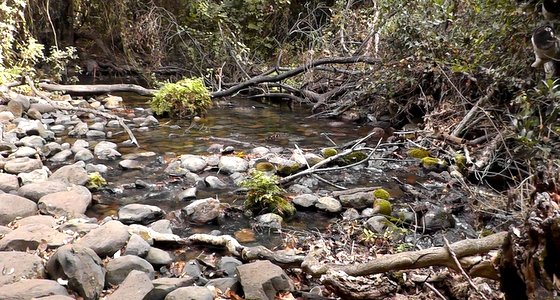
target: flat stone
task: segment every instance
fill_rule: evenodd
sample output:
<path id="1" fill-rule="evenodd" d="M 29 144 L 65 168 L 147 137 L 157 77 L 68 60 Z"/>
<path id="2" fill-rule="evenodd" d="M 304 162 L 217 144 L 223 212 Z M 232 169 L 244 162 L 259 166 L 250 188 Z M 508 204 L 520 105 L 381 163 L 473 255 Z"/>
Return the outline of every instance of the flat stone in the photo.
<path id="1" fill-rule="evenodd" d="M 311 194 L 300 194 L 293 198 L 292 202 L 293 204 L 301 207 L 308 208 L 312 207 L 319 201 L 319 197 L 315 195 Z"/>
<path id="2" fill-rule="evenodd" d="M 160 300 L 164 299 L 167 294 L 176 289 L 182 287 L 190 286 L 195 283 L 195 279 L 187 275 L 180 278 L 160 278 L 152 280 L 153 288 L 145 297 L 143 300 Z"/>
<path id="3" fill-rule="evenodd" d="M 132 270 L 137 270 L 147 274 L 150 279 L 153 279 L 155 274 L 153 266 L 145 260 L 139 257 L 131 255 L 124 255 L 109 261 L 106 266 L 107 273 L 106 278 L 106 284 L 113 285 L 118 285 L 123 282 L 128 275 Z"/>
<path id="4" fill-rule="evenodd" d="M 18 217 L 25 217 L 37 214 L 38 212 L 36 203 L 26 198 L 15 195 L 9 194 L 0 194 L 0 225 L 6 225 Z"/>
<path id="5" fill-rule="evenodd" d="M 53 228 L 57 225 L 57 221 L 54 217 L 45 215 L 33 215 L 15 221 L 16 226 L 24 226 L 30 224 L 42 224 Z"/>
<path id="6" fill-rule="evenodd" d="M 68 287 L 77 293 L 86 300 L 95 300 L 99 299 L 103 290 L 105 282 L 105 271 L 102 266 L 102 262 L 95 252 L 89 248 L 78 245 L 67 244 L 61 247 L 56 250 L 49 259 L 46 267 L 50 277 L 55 280 L 59 278 L 68 279 Z"/>
<path id="7" fill-rule="evenodd" d="M 200 172 L 204 170 L 207 164 L 205 159 L 203 157 L 196 155 L 192 155 L 188 154 L 186 155 L 181 155 L 180 159 L 181 161 L 181 166 L 191 172 Z"/>
<path id="8" fill-rule="evenodd" d="M 80 149 L 74 156 L 74 161 L 89 161 L 94 159 L 94 156 L 92 152 L 88 149 Z"/>
<path id="9" fill-rule="evenodd" d="M 148 224 L 154 221 L 162 218 L 164 214 L 163 210 L 156 206 L 140 204 L 134 204 L 126 205 L 119 209 L 118 217 L 121 222 L 125 224 L 131 224 L 135 223 Z"/>
<path id="10" fill-rule="evenodd" d="M 86 137 L 89 138 L 104 138 L 106 136 L 105 132 L 97 130 L 89 130 L 88 132 L 87 130 Z"/>
<path id="11" fill-rule="evenodd" d="M 276 214 L 272 213 L 268 213 L 266 214 L 260 215 L 255 218 L 258 225 L 258 226 L 276 229 L 281 229 L 282 227 L 283 218 L 280 216 Z"/>
<path id="12" fill-rule="evenodd" d="M 17 282 L 5 285 L 0 287 L 0 299 L 9 300 L 26 300 L 55 295 L 69 296 L 66 288 L 55 281 L 44 279 L 23 279 Z"/>
<path id="13" fill-rule="evenodd" d="M 84 235 L 95 229 L 101 227 L 94 221 L 89 219 L 79 218 L 76 218 L 69 220 L 62 224 L 58 229 L 62 232 L 72 235 L 76 233 L 80 235 Z"/>
<path id="14" fill-rule="evenodd" d="M 148 293 L 150 293 L 154 286 L 153 285 L 149 276 L 145 273 L 141 271 L 132 270 L 125 279 L 113 293 L 107 297 L 107 300 L 120 300 L 124 299 L 131 300 L 143 300 Z"/>
<path id="15" fill-rule="evenodd" d="M 140 236 L 136 234 L 132 234 L 129 239 L 126 248 L 124 252 L 125 255 L 133 255 L 144 258 L 148 253 L 149 252 L 151 247 L 149 243 Z"/>
<path id="16" fill-rule="evenodd" d="M 68 187 L 70 186 L 66 183 L 59 181 L 54 181 L 50 180 L 43 182 L 38 182 L 26 184 L 19 188 L 18 193 L 21 196 L 37 202 L 42 197 L 49 194 L 63 191 L 67 191 Z"/>
<path id="17" fill-rule="evenodd" d="M 245 295 L 245 299 L 275 299 L 277 292 L 284 291 L 293 291 L 294 289 L 293 283 L 283 270 L 279 266 L 275 265 L 268 261 L 257 261 L 246 264 L 237 267 L 239 278 Z"/>
<path id="18" fill-rule="evenodd" d="M 173 233 L 171 225 L 171 221 L 166 219 L 162 219 L 154 222 L 148 225 L 148 227 L 160 233 L 171 234 Z"/>
<path id="19" fill-rule="evenodd" d="M 19 147 L 17 151 L 12 154 L 16 157 L 34 157 L 38 153 L 36 149 L 26 146 L 21 146 L 23 147 Z"/>
<path id="20" fill-rule="evenodd" d="M 129 238 L 128 227 L 119 221 L 111 220 L 97 228 L 92 230 L 81 238 L 76 243 L 83 246 L 88 247 L 95 251 L 102 259 L 107 256 L 111 256 L 116 252 L 125 246 Z"/>
<path id="21" fill-rule="evenodd" d="M 120 160 L 119 165 L 120 167 L 125 170 L 140 170 L 144 168 L 144 165 L 138 161 L 137 160 L 127 159 L 126 159 L 121 161 Z"/>
<path id="22" fill-rule="evenodd" d="M 0 272 L 0 286 L 16 282 L 25 279 L 29 279 L 44 278 L 45 274 L 45 268 L 44 270 L 42 259 L 35 254 L 25 252 L 13 251 L 0 251 L 0 266 L 2 266 L 2 272 Z"/>
<path id="23" fill-rule="evenodd" d="M 74 186 L 68 191 L 57 192 L 43 196 L 38 202 L 37 205 L 41 213 L 58 217 L 64 216 L 70 218 L 84 215 L 89 205 L 91 204 L 92 198 L 91 192 L 86 188 L 82 186 Z"/>
<path id="24" fill-rule="evenodd" d="M 16 174 L 23 172 L 30 172 L 37 169 L 41 169 L 43 165 L 40 159 L 33 159 L 26 157 L 22 157 L 18 158 L 12 159 L 5 163 L 4 169 L 7 173 Z"/>
<path id="25" fill-rule="evenodd" d="M 25 137 L 20 140 L 23 145 L 28 147 L 35 148 L 39 149 L 43 147 L 46 143 L 45 139 L 39 136 L 28 136 L 26 137 Z"/>
<path id="26" fill-rule="evenodd" d="M 0 173 L 0 190 L 5 192 L 14 191 L 19 189 L 19 185 L 18 178 L 17 176 L 12 174 Z"/>
<path id="27" fill-rule="evenodd" d="M 339 195 L 339 199 L 343 207 L 350 208 L 354 208 L 360 210 L 373 205 L 375 198 L 372 192 L 359 192 L 354 194 L 344 195 Z"/>
<path id="28" fill-rule="evenodd" d="M 205 178 L 205 182 L 208 187 L 214 189 L 222 189 L 227 188 L 227 184 L 222 181 L 222 180 L 215 176 L 210 175 Z"/>
<path id="29" fill-rule="evenodd" d="M 202 224 L 213 221 L 219 217 L 221 213 L 220 201 L 218 199 L 210 198 L 196 200 L 182 209 L 186 214 L 189 219 L 189 221 Z"/>
<path id="30" fill-rule="evenodd" d="M 342 206 L 340 202 L 334 198 L 332 197 L 322 197 L 320 198 L 319 198 L 317 203 L 315 203 L 315 207 L 316 207 L 320 210 L 335 213 L 342 211 Z"/>
<path id="31" fill-rule="evenodd" d="M 4 236 L 0 241 L 0 250 L 12 250 L 17 251 L 36 250 L 39 245 L 43 242 L 45 242 L 49 248 L 56 248 L 61 246 L 72 240 L 72 237 L 66 234 L 62 233 L 51 227 L 43 224 L 30 224 L 21 226 Z"/>
<path id="32" fill-rule="evenodd" d="M 244 159 L 239 157 L 233 156 L 222 156 L 220 159 L 219 165 L 218 165 L 220 172 L 227 174 L 231 174 L 237 172 L 245 172 L 248 168 L 248 162 Z"/>
<path id="33" fill-rule="evenodd" d="M 167 252 L 158 248 L 152 247 L 151 247 L 148 252 L 146 256 L 143 258 L 153 265 L 158 266 L 167 265 L 172 263 L 173 259 L 171 255 Z"/>
<path id="34" fill-rule="evenodd" d="M 71 150 L 67 149 L 63 150 L 62 150 L 59 152 L 50 157 L 48 160 L 52 162 L 64 162 L 70 160 L 73 154 Z"/>
<path id="35" fill-rule="evenodd" d="M 23 172 L 18 174 L 17 176 L 21 185 L 24 185 L 32 183 L 39 183 L 47 181 L 48 178 L 51 173 L 49 169 L 48 168 L 44 166 L 43 168 L 35 170 L 32 171 L 27 173 Z"/>

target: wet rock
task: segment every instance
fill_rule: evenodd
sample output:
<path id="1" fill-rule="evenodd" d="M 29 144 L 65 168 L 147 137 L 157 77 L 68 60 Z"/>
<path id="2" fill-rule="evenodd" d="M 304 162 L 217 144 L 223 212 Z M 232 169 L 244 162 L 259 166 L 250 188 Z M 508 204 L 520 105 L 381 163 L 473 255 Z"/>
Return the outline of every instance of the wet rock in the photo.
<path id="1" fill-rule="evenodd" d="M 0 173 L 0 190 L 6 192 L 19 190 L 19 185 L 18 178 L 17 176 L 12 174 Z"/>
<path id="2" fill-rule="evenodd" d="M 191 172 L 199 172 L 203 171 L 206 167 L 207 165 L 206 161 L 203 157 L 196 155 L 181 155 L 180 159 L 181 161 L 181 167 L 186 169 L 190 171 Z"/>
<path id="3" fill-rule="evenodd" d="M 179 176 L 177 177 L 183 176 L 190 172 L 186 169 L 181 166 L 181 162 L 179 161 L 174 161 L 170 163 L 169 164 L 164 171 L 167 174 L 171 176 Z"/>
<path id="4" fill-rule="evenodd" d="M 123 169 L 128 170 L 142 170 L 144 167 L 144 165 L 136 160 L 128 159 L 126 159 L 119 162 L 119 166 Z"/>
<path id="5" fill-rule="evenodd" d="M 151 247 L 149 243 L 144 240 L 143 238 L 136 234 L 132 234 L 130 237 L 125 250 L 124 253 L 126 255 L 134 255 L 140 257 L 145 257 L 148 253 Z"/>
<path id="6" fill-rule="evenodd" d="M 143 300 L 163 300 L 168 293 L 179 288 L 194 285 L 195 279 L 187 275 L 187 276 L 180 278 L 160 278 L 152 280 L 153 288 Z"/>
<path id="7" fill-rule="evenodd" d="M 162 218 L 164 214 L 163 210 L 156 206 L 139 204 L 129 204 L 119 209 L 118 217 L 121 222 L 125 224 L 131 224 L 135 223 L 148 224 L 154 221 Z"/>
<path id="8" fill-rule="evenodd" d="M 105 129 L 105 126 L 103 122 L 97 122 L 89 126 L 90 131 L 91 130 L 102 131 Z"/>
<path id="9" fill-rule="evenodd" d="M 18 251 L 35 250 L 42 242 L 44 240 L 49 248 L 54 248 L 59 247 L 65 244 L 69 241 L 71 241 L 71 237 L 52 228 L 52 227 L 42 224 L 30 224 L 21 226 L 4 236 L 0 241 L 0 250 L 13 250 Z"/>
<path id="10" fill-rule="evenodd" d="M 0 194 L 0 225 L 6 225 L 12 221 L 17 217 L 24 217 L 33 215 L 37 214 L 38 211 L 36 203 L 28 199 L 16 195 L 8 194 Z"/>
<path id="11" fill-rule="evenodd" d="M 219 163 L 218 167 L 219 167 L 221 173 L 230 174 L 237 172 L 245 172 L 248 168 L 248 162 L 244 159 L 239 157 L 231 156 L 222 156 Z"/>
<path id="12" fill-rule="evenodd" d="M 33 159 L 25 157 L 18 158 L 12 159 L 6 162 L 4 166 L 4 169 L 7 173 L 16 174 L 24 172 L 30 172 L 37 169 L 41 169 L 43 165 L 42 164 L 41 160 L 37 159 Z"/>
<path id="13" fill-rule="evenodd" d="M 102 100 L 104 104 L 105 108 L 110 109 L 114 109 L 122 106 L 123 98 L 119 96 L 117 96 L 109 95 L 109 96 Z"/>
<path id="14" fill-rule="evenodd" d="M 360 210 L 372 206 L 375 199 L 373 193 L 369 192 L 361 192 L 348 195 L 339 195 L 339 199 L 343 207 L 350 208 L 354 208 Z"/>
<path id="15" fill-rule="evenodd" d="M 222 180 L 215 176 L 210 176 L 212 175 L 205 177 L 205 183 L 209 188 L 216 189 L 223 189 L 227 188 L 227 184 L 222 181 Z"/>
<path id="16" fill-rule="evenodd" d="M 36 120 L 40 120 L 42 118 L 42 114 L 36 109 L 35 108 L 31 108 L 27 111 L 27 115 L 29 119 Z"/>
<path id="17" fill-rule="evenodd" d="M 379 233 L 383 234 L 387 228 L 391 226 L 393 224 L 384 216 L 374 216 L 370 218 L 365 222 L 366 229 L 367 228 L 375 233 Z"/>
<path id="18" fill-rule="evenodd" d="M 70 218 L 83 215 L 86 211 L 92 200 L 92 194 L 88 189 L 82 186 L 74 186 L 71 190 L 53 193 L 43 196 L 38 202 L 39 211 L 43 214 L 51 215 L 57 217 L 64 216 Z"/>
<path id="19" fill-rule="evenodd" d="M 56 134 L 62 134 L 66 129 L 67 128 L 63 125 L 59 124 L 55 125 L 53 125 L 48 128 Z"/>
<path id="20" fill-rule="evenodd" d="M 28 173 L 19 173 L 17 176 L 22 185 L 25 185 L 30 183 L 43 182 L 47 180 L 50 174 L 51 174 L 49 169 L 48 168 L 44 166 L 44 167 L 40 169 L 34 170 Z"/>
<path id="21" fill-rule="evenodd" d="M 59 231 L 73 235 L 75 233 L 82 235 L 88 234 L 91 230 L 101 227 L 97 223 L 95 219 L 74 218 L 74 219 L 69 220 L 64 223 L 59 227 Z"/>
<path id="22" fill-rule="evenodd" d="M 159 122 L 154 116 L 150 115 L 145 118 L 145 120 L 139 125 L 142 126 L 150 126 L 150 127 L 159 125 Z"/>
<path id="23" fill-rule="evenodd" d="M 16 157 L 29 157 L 31 158 L 35 156 L 39 152 L 33 148 L 25 146 L 21 146 L 23 147 L 19 147 L 17 151 L 12 154 Z"/>
<path id="24" fill-rule="evenodd" d="M 33 215 L 18 220 L 15 222 L 17 226 L 22 226 L 30 224 L 42 224 L 53 228 L 56 226 L 57 222 L 55 218 L 51 216 L 43 215 Z"/>
<path id="25" fill-rule="evenodd" d="M 220 260 L 218 264 L 218 268 L 223 271 L 226 276 L 233 277 L 236 275 L 236 268 L 241 265 L 243 263 L 234 257 L 229 256 L 225 256 L 220 259 Z"/>
<path id="26" fill-rule="evenodd" d="M 94 148 L 94 155 L 103 160 L 112 159 L 116 159 L 114 158 L 119 157 L 122 155 L 116 150 L 118 146 L 114 143 L 106 141 L 100 141 Z"/>
<path id="27" fill-rule="evenodd" d="M 117 285 L 124 281 L 128 274 L 133 270 L 137 270 L 147 274 L 150 279 L 153 279 L 155 274 L 154 269 L 151 264 L 147 261 L 139 257 L 131 255 L 125 255 L 109 261 L 106 266 L 107 273 L 106 276 L 106 284 L 111 285 Z"/>
<path id="28" fill-rule="evenodd" d="M 89 172 L 94 172 L 105 173 L 108 171 L 108 167 L 106 165 L 100 164 L 87 164 L 86 167 L 86 171 Z"/>
<path id="29" fill-rule="evenodd" d="M 89 161 L 94 159 L 94 156 L 92 152 L 88 149 L 80 149 L 82 150 L 78 150 L 74 156 L 74 161 Z"/>
<path id="30" fill-rule="evenodd" d="M 199 286 L 191 286 L 179 288 L 169 293 L 165 298 L 165 300 L 213 300 L 214 298 L 213 294 L 208 288 Z"/>
<path id="31" fill-rule="evenodd" d="M 46 267 L 50 277 L 55 280 L 59 278 L 68 280 L 68 287 L 77 293 L 86 300 L 95 300 L 100 298 L 105 282 L 105 271 L 102 266 L 102 262 L 95 252 L 89 248 L 78 245 L 67 244 L 57 249 L 48 261 Z"/>
<path id="32" fill-rule="evenodd" d="M 171 221 L 166 219 L 162 219 L 164 220 L 159 220 L 154 222 L 150 224 L 149 225 L 148 227 L 160 233 L 171 234 L 172 234 Z"/>
<path id="33" fill-rule="evenodd" d="M 15 118 L 14 114 L 12 112 L 6 111 L 1 111 L 0 114 L 0 122 L 3 123 L 7 123 L 13 121 Z"/>
<path id="34" fill-rule="evenodd" d="M 255 154 L 259 156 L 263 156 L 269 153 L 270 153 L 270 149 L 269 149 L 265 147 L 256 147 L 251 150 L 251 153 Z"/>
<path id="35" fill-rule="evenodd" d="M 90 248 L 101 257 L 111 256 L 126 245 L 129 237 L 128 227 L 120 222 L 115 220 L 111 220 L 97 228 L 92 230 L 80 239 L 78 240 L 77 244 Z"/>
<path id="36" fill-rule="evenodd" d="M 83 167 L 77 164 L 72 164 L 74 165 L 69 165 L 61 167 L 53 173 L 49 179 L 51 180 L 58 181 L 66 182 L 70 184 L 85 185 L 89 179 L 87 172 Z"/>
<path id="37" fill-rule="evenodd" d="M 256 221 L 258 226 L 276 229 L 281 229 L 282 227 L 283 218 L 280 216 L 276 214 L 272 213 L 268 213 L 266 214 L 260 215 L 256 217 Z"/>
<path id="38" fill-rule="evenodd" d="M 38 298 L 55 295 L 69 296 L 66 288 L 55 281 L 43 279 L 23 279 L 23 280 L 10 284 L 5 285 L 0 287 L 0 299 L 11 300 L 26 300 Z"/>
<path id="39" fill-rule="evenodd" d="M 49 158 L 49 161 L 54 162 L 64 162 L 70 160 L 73 154 L 71 150 L 65 149 L 67 150 L 63 150 L 55 154 Z"/>
<path id="40" fill-rule="evenodd" d="M 427 231 L 432 232 L 444 229 L 451 228 L 455 226 L 455 221 L 451 213 L 447 212 L 442 208 L 434 207 L 428 211 L 423 217 L 424 221 L 424 225 Z"/>
<path id="41" fill-rule="evenodd" d="M 180 193 L 179 194 L 179 199 L 184 200 L 182 201 L 196 199 L 197 188 L 196 187 L 192 187 L 184 190 Z"/>
<path id="42" fill-rule="evenodd" d="M 146 260 L 153 265 L 158 266 L 167 265 L 173 262 L 173 259 L 169 253 L 165 251 L 158 248 L 152 247 L 151 246 L 147 254 L 144 258 Z"/>
<path id="43" fill-rule="evenodd" d="M 24 110 L 23 106 L 21 103 L 14 100 L 10 100 L 7 105 L 7 107 L 8 111 L 12 113 L 14 117 L 19 118 L 21 118 L 23 114 Z"/>
<path id="44" fill-rule="evenodd" d="M 342 206 L 340 202 L 334 198 L 332 197 L 321 197 L 315 205 L 319 210 L 335 213 L 342 211 Z"/>
<path id="45" fill-rule="evenodd" d="M 219 164 L 220 158 L 220 156 L 216 154 L 208 156 L 206 156 L 205 159 L 207 166 L 213 168 L 217 168 Z"/>
<path id="46" fill-rule="evenodd" d="M 90 144 L 85 140 L 81 139 L 77 139 L 73 144 L 71 148 L 72 152 L 76 153 L 81 150 L 84 149 L 88 149 Z"/>
<path id="47" fill-rule="evenodd" d="M 29 147 L 33 148 L 40 149 L 46 144 L 46 142 L 42 137 L 38 136 L 26 136 L 20 140 L 23 145 Z"/>
<path id="48" fill-rule="evenodd" d="M 34 109 L 40 112 L 41 113 L 47 113 L 54 112 L 55 110 L 55 109 L 51 104 L 45 103 L 34 103 L 30 105 L 30 109 Z"/>
<path id="49" fill-rule="evenodd" d="M 208 281 L 205 286 L 208 287 L 213 287 L 223 292 L 230 290 L 236 293 L 236 294 L 240 294 L 241 292 L 241 286 L 239 280 L 236 278 L 229 277 L 227 278 L 220 278 L 212 279 Z"/>
<path id="50" fill-rule="evenodd" d="M 19 188 L 18 195 L 29 199 L 35 201 L 39 201 L 40 198 L 48 194 L 54 193 L 56 192 L 67 191 L 68 184 L 60 181 L 53 181 L 49 180 L 44 182 L 37 182 L 26 184 Z"/>
<path id="51" fill-rule="evenodd" d="M 43 153 L 46 157 L 50 157 L 63 150 L 61 145 L 59 143 L 53 142 L 49 142 L 42 147 L 42 151 Z"/>
<path id="52" fill-rule="evenodd" d="M 112 294 L 107 297 L 107 300 L 120 300 L 124 299 L 131 300 L 143 300 L 147 294 L 151 292 L 154 287 L 149 276 L 145 273 L 141 271 L 132 270 L 126 277 L 122 283 L 119 286 Z"/>
<path id="53" fill-rule="evenodd" d="M 105 138 L 106 136 L 105 132 L 97 130 L 89 130 L 88 132 L 87 130 L 86 137 L 89 138 L 93 138 L 91 139 L 98 138 Z"/>
<path id="54" fill-rule="evenodd" d="M 239 277 L 246 299 L 267 299 L 274 300 L 278 291 L 294 291 L 294 286 L 290 279 L 282 269 L 278 266 L 273 264 L 268 261 L 257 261 L 252 263 L 242 265 L 237 268 Z"/>
<path id="55" fill-rule="evenodd" d="M 25 252 L 11 251 L 0 251 L 0 266 L 2 266 L 2 271 L 0 274 L 0 286 L 16 282 L 22 279 L 29 279 L 44 278 L 45 274 L 42 259 L 35 254 Z"/>
<path id="56" fill-rule="evenodd" d="M 349 208 L 342 214 L 343 220 L 354 220 L 360 218 L 360 214 L 357 210 L 353 208 Z"/>
<path id="57" fill-rule="evenodd" d="M 213 221 L 219 217 L 221 213 L 220 201 L 216 199 L 212 198 L 207 198 L 205 199 L 196 200 L 182 209 L 186 214 L 188 218 L 191 222 L 203 224 Z"/>
<path id="58" fill-rule="evenodd" d="M 312 207 L 319 201 L 319 197 L 315 195 L 311 194 L 302 194 L 293 198 L 292 202 L 293 204 L 301 207 L 308 208 Z"/>

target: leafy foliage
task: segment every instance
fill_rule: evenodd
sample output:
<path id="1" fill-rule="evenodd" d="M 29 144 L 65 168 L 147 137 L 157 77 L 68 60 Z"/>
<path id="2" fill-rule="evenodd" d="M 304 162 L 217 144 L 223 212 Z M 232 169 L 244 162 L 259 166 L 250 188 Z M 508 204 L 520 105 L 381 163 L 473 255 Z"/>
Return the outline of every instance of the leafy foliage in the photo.
<path id="1" fill-rule="evenodd" d="M 156 115 L 162 115 L 166 113 L 173 117 L 184 118 L 190 118 L 205 113 L 206 109 L 212 106 L 212 102 L 210 95 L 201 78 L 195 78 L 193 79 L 184 79 L 174 83 L 166 83 L 156 94 L 150 101 L 150 106 Z"/>
<path id="2" fill-rule="evenodd" d="M 259 214 L 270 212 L 278 214 L 285 217 L 289 217 L 294 215 L 296 211 L 295 207 L 283 196 L 284 191 L 278 184 L 278 178 L 274 175 L 268 175 L 263 172 L 254 170 L 251 174 L 251 178 L 244 180 L 241 185 L 249 189 L 244 205 L 246 209 Z"/>

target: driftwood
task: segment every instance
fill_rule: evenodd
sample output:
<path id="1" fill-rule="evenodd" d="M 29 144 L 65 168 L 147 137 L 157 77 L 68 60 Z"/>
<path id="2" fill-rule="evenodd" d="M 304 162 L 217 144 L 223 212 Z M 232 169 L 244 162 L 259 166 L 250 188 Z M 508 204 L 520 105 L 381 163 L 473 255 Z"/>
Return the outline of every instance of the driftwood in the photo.
<path id="1" fill-rule="evenodd" d="M 41 88 L 50 91 L 58 91 L 70 94 L 79 95 L 98 94 L 102 94 L 118 92 L 130 92 L 145 96 L 153 96 L 157 90 L 149 89 L 143 87 L 138 85 L 132 84 L 112 84 L 90 85 L 67 85 L 44 83 L 40 83 L 39 86 Z"/>
<path id="2" fill-rule="evenodd" d="M 214 98 L 224 97 L 233 95 L 241 90 L 257 84 L 269 82 L 277 82 L 294 76 L 319 66 L 329 64 L 340 64 L 359 63 L 359 62 L 371 64 L 379 63 L 381 61 L 370 57 L 360 56 L 354 57 L 332 57 L 315 60 L 298 67 L 274 76 L 264 75 L 260 75 L 221 91 L 211 93 L 211 97 Z M 265 72 L 265 74 L 269 74 L 272 72 Z"/>
<path id="3" fill-rule="evenodd" d="M 342 271 L 347 274 L 353 276 L 360 276 L 400 270 L 422 268 L 432 266 L 445 266 L 459 271 L 447 247 L 435 247 L 418 251 L 404 252 L 395 254 L 385 255 L 369 262 L 358 264 L 345 265 L 327 264 L 321 263 L 320 259 L 324 253 L 324 247 L 317 245 L 308 253 L 305 260 L 302 264 L 302 268 L 307 274 L 318 277 L 332 270 L 337 271 Z M 479 239 L 466 239 L 449 245 L 449 249 L 455 253 L 456 257 L 460 260 L 462 268 L 472 277 L 485 277 L 494 279 L 498 278 L 496 271 L 493 268 L 492 264 L 488 262 L 480 264 L 484 259 L 464 259 L 464 258 L 481 254 L 485 254 L 493 250 L 498 250 L 502 245 L 508 232 L 501 232 Z"/>

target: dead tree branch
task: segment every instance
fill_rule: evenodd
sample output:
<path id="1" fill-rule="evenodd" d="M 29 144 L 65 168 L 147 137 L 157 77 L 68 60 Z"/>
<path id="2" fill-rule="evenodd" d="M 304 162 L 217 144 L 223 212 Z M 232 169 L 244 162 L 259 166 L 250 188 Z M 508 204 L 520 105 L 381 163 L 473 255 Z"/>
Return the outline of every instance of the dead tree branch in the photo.
<path id="1" fill-rule="evenodd" d="M 59 91 L 71 94 L 87 95 L 92 94 L 102 94 L 118 92 L 132 92 L 140 95 L 147 96 L 153 96 L 157 90 L 147 89 L 141 86 L 133 84 L 111 84 L 89 85 L 67 85 L 44 83 L 40 83 L 39 86 L 41 88 L 50 91 Z"/>

